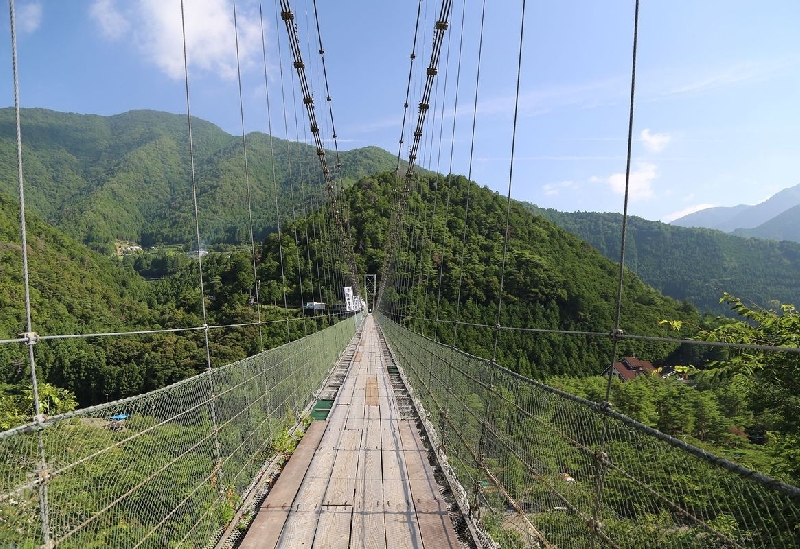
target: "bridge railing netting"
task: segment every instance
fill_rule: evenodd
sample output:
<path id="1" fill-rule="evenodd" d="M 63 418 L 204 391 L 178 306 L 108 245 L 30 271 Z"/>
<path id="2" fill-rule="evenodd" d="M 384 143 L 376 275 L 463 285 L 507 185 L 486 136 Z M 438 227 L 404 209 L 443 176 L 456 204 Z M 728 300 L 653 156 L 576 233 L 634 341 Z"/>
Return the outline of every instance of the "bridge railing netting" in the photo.
<path id="1" fill-rule="evenodd" d="M 587 547 L 661 548 L 668 547 L 715 548 L 760 547 L 779 548 L 800 546 L 800 489 L 775 483 L 655 431 L 605 407 L 557 391 L 484 360 L 411 332 L 382 316 L 380 325 L 416 400 L 423 405 L 429 423 L 435 430 L 431 441 L 443 455 L 463 488 L 462 497 L 501 547 Z"/>
<path id="2" fill-rule="evenodd" d="M 242 498 L 263 467 L 281 453 L 289 427 L 294 426 L 355 332 L 356 321 L 350 318 L 317 333 L 241 361 L 216 369 L 150 393 L 48 419 L 42 424 L 31 424 L 0 434 L 0 547 L 31 548 L 47 545 L 68 548 L 199 547 L 212 546 L 242 504 Z"/>

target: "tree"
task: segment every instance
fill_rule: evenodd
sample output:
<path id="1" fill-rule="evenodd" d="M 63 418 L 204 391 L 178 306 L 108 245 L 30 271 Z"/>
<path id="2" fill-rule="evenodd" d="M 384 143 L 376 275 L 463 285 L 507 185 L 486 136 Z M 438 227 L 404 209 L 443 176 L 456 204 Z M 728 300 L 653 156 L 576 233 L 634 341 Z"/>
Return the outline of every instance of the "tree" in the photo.
<path id="1" fill-rule="evenodd" d="M 0 430 L 6 430 L 21 424 L 31 421 L 35 412 L 33 393 L 32 388 L 20 385 L 0 385 Z M 77 401 L 73 393 L 65 389 L 60 388 L 48 383 L 39 383 L 38 392 L 41 413 L 50 416 L 59 414 L 74 410 L 77 406 Z"/>
<path id="2" fill-rule="evenodd" d="M 781 471 L 797 482 L 800 478 L 800 454 L 797 450 L 797 443 L 800 438 L 800 355 L 797 351 L 800 346 L 800 314 L 793 305 L 785 304 L 774 310 L 746 306 L 740 299 L 726 293 L 721 301 L 728 303 L 745 321 L 732 321 L 712 330 L 701 332 L 700 337 L 705 340 L 775 347 L 779 350 L 742 349 L 728 348 L 724 356 L 710 365 L 722 374 L 748 376 L 752 378 L 754 390 L 750 391 L 749 406 L 755 417 L 755 424 L 770 433 L 769 451 L 782 462 Z"/>

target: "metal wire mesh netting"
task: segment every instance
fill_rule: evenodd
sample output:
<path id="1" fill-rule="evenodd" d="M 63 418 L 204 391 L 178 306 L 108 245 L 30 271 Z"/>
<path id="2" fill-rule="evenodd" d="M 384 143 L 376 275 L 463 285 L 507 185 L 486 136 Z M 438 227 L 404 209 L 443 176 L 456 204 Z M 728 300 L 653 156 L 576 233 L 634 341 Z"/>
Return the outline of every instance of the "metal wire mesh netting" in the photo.
<path id="1" fill-rule="evenodd" d="M 416 398 L 436 432 L 432 437 L 462 485 L 472 513 L 478 514 L 485 528 L 502 547 L 590 547 L 661 548 L 666 547 L 719 548 L 750 547 L 779 548 L 800 546 L 800 490 L 771 480 L 685 444 L 597 404 L 557 391 L 491 363 L 415 334 L 381 316 L 380 326 Z"/>
<path id="2" fill-rule="evenodd" d="M 277 455 L 289 429 L 298 420 L 353 335 L 357 319 L 351 318 L 307 337 L 143 395 L 50 418 L 42 424 L 30 424 L 0 434 L 0 547 L 42 547 L 46 535 L 53 547 L 201 547 L 213 543 L 241 505 L 243 496 L 263 466 Z"/>

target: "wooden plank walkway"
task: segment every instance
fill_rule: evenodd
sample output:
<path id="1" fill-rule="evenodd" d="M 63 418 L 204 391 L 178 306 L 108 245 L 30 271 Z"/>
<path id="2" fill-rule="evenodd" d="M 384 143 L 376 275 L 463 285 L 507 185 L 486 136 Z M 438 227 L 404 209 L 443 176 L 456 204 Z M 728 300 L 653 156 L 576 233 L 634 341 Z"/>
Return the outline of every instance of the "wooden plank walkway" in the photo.
<path id="1" fill-rule="evenodd" d="M 329 548 L 432 549 L 460 547 L 449 516 L 447 504 L 440 495 L 426 452 L 413 421 L 400 419 L 373 317 L 366 319 L 353 360 L 327 421 L 313 423 L 263 504 L 240 546 L 244 549 L 279 548 Z"/>

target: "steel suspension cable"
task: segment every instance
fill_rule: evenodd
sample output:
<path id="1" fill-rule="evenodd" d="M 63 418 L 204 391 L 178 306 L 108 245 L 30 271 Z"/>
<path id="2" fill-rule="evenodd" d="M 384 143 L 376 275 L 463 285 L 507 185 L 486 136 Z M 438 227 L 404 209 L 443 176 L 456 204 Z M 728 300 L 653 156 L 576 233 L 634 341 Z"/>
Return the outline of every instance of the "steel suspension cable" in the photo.
<path id="1" fill-rule="evenodd" d="M 327 162 L 325 150 L 320 134 L 319 126 L 317 122 L 313 95 L 309 86 L 305 71 L 305 64 L 302 58 L 297 28 L 289 0 L 280 0 L 281 12 L 281 18 L 284 22 L 289 39 L 290 50 L 293 58 L 293 64 L 299 80 L 302 99 L 308 118 L 313 139 L 317 149 L 317 154 L 326 182 L 326 188 L 337 228 L 344 244 L 345 260 L 345 266 L 348 270 L 349 286 L 359 289 L 359 284 L 357 266 L 347 224 L 343 214 L 343 207 L 339 203 L 339 190 Z"/>
<path id="2" fill-rule="evenodd" d="M 408 118 L 413 77 L 414 64 L 416 57 L 417 44 L 420 26 L 422 6 L 422 0 L 418 0 L 414 34 L 410 59 L 400 136 L 398 146 L 397 160 L 395 172 L 395 184 L 392 190 L 393 202 L 399 202 L 399 175 L 401 166 L 402 150 L 405 137 L 407 117 Z M 394 277 L 394 249 L 400 234 L 399 224 L 397 218 L 399 211 L 393 208 L 389 224 L 389 233 L 386 243 L 385 260 L 382 267 L 378 293 L 378 301 L 382 300 L 384 290 L 389 283 L 389 279 Z"/>
<path id="3" fill-rule="evenodd" d="M 181 26 L 182 30 L 185 95 L 187 110 L 188 143 L 189 151 L 191 187 L 194 220 L 195 240 L 197 247 L 197 253 L 199 277 L 199 286 L 201 297 L 200 302 L 204 328 L 208 324 L 205 300 L 204 282 L 202 260 L 202 248 L 199 224 L 199 210 L 197 196 L 197 184 L 195 164 L 195 157 L 190 100 L 190 93 L 185 18 L 184 0 L 181 0 Z M 204 329 L 207 365 L 208 370 L 211 370 L 210 344 L 207 330 Z"/>
<path id="4" fill-rule="evenodd" d="M 401 165 L 402 151 L 402 147 L 404 142 L 406 123 L 408 115 L 409 103 L 411 95 L 411 88 L 412 86 L 414 62 L 416 58 L 417 43 L 420 26 L 422 4 L 422 0 L 418 0 L 417 12 L 414 35 L 412 45 L 412 51 L 410 55 L 410 60 L 405 100 L 404 105 L 403 118 L 401 126 L 401 133 L 399 141 L 397 160 L 397 166 L 396 171 L 399 173 Z"/>
<path id="5" fill-rule="evenodd" d="M 637 57 L 639 15 L 639 0 L 635 0 L 635 5 L 631 71 L 630 99 L 628 125 L 624 199 L 619 262 L 614 329 L 612 335 L 613 340 L 611 362 L 606 389 L 605 401 L 609 403 L 612 377 L 613 364 L 617 356 L 619 335 L 621 332 L 621 324 L 622 302 L 624 275 L 624 265 L 626 245 L 628 214 L 628 208 L 630 192 L 630 176 L 632 153 L 633 130 L 635 106 L 636 61 Z"/>
<path id="6" fill-rule="evenodd" d="M 322 63 L 322 69 L 326 99 L 328 106 L 328 110 L 336 159 L 337 176 L 339 174 L 341 166 L 337 132 L 336 131 L 333 113 L 332 100 L 328 80 L 325 53 L 321 36 L 319 17 L 316 0 L 313 0 L 313 8 L 318 40 L 319 48 L 318 52 Z"/>
<path id="7" fill-rule="evenodd" d="M 334 168 L 331 172 L 331 177 L 333 181 L 333 192 L 341 197 L 337 208 L 345 234 L 350 236 L 350 229 L 348 205 L 341 180 L 341 162 L 338 145 L 338 137 L 335 127 L 329 83 L 327 77 L 327 71 L 325 59 L 325 51 L 322 44 L 321 27 L 316 2 L 313 5 L 319 60 L 321 68 L 323 79 L 326 100 L 328 108 L 328 117 L 324 121 L 332 136 L 334 146 L 335 160 Z M 328 245 L 323 247 L 323 267 L 326 263 L 324 259 L 326 254 L 330 255 L 330 263 L 333 267 L 333 256 L 348 258 L 350 254 L 341 251 L 343 241 L 335 240 Z M 308 20 L 308 10 L 306 10 L 307 45 L 309 54 L 309 58 L 313 57 L 311 50 L 311 29 Z M 335 296 L 336 288 L 342 288 L 348 284 L 342 276 L 339 282 L 333 282 L 332 287 Z M 337 255 L 332 252 L 336 246 L 340 250 Z M 322 174 L 323 187 L 326 183 L 325 174 Z M 305 188 L 301 181 L 301 194 Z M 313 204 L 313 194 L 311 201 L 312 209 L 316 208 Z M 304 126 L 304 133 L 307 139 L 307 130 Z M 321 234 L 326 234 L 321 226 Z M 319 274 L 319 265 L 317 261 L 317 270 Z M 326 214 L 323 209 L 323 220 Z M 359 293 L 358 286 L 354 290 Z M 352 287 L 353 280 L 349 283 Z"/>
<path id="8" fill-rule="evenodd" d="M 492 362 L 496 363 L 499 334 L 499 329 L 501 325 L 501 317 L 503 300 L 504 280 L 508 249 L 510 226 L 511 194 L 512 186 L 517 126 L 519 107 L 520 84 L 521 76 L 524 35 L 526 0 L 522 0 L 517 72 L 513 121 L 512 130 L 511 148 L 509 168 L 509 176 L 506 201 L 506 208 L 505 231 L 503 242 L 503 248 L 501 270 L 496 325 L 492 355 Z"/>
<path id="9" fill-rule="evenodd" d="M 450 151 L 448 173 L 446 181 L 447 187 L 445 203 L 445 225 L 442 235 L 442 250 L 444 250 L 447 230 L 446 221 L 449 210 L 450 202 L 450 194 L 451 188 L 456 179 L 453 176 L 453 164 L 458 102 L 460 86 L 464 37 L 466 6 L 466 0 L 463 0 L 459 36 L 459 40 L 456 77 L 453 108 Z M 444 262 L 442 257 L 439 267 L 439 274 L 437 294 L 436 318 L 437 322 L 440 318 L 439 314 L 441 306 L 441 292 L 444 270 Z M 448 46 L 448 58 L 449 56 L 449 44 Z M 444 103 L 442 108 L 444 113 Z"/>
<path id="10" fill-rule="evenodd" d="M 437 173 L 439 171 L 441 156 L 441 145 L 443 136 L 444 114 L 444 106 L 446 102 L 447 78 L 449 72 L 450 52 L 450 45 L 453 33 L 448 33 L 447 48 L 445 59 L 445 71 L 444 82 L 438 81 L 434 91 L 433 119 L 429 122 L 430 128 L 426 164 L 426 169 L 430 170 L 433 159 L 434 144 L 437 122 L 439 127 L 438 138 Z M 434 182 L 434 196 L 433 205 L 428 217 L 428 225 L 423 227 L 423 255 L 426 245 L 430 255 L 431 266 L 434 264 L 434 229 L 439 200 L 439 182 L 438 177 Z M 425 268 L 424 273 L 424 295 L 422 310 L 427 314 L 428 299 L 430 286 L 430 274 L 429 269 Z M 442 108 L 439 117 L 436 116 L 441 95 Z"/>
<path id="11" fill-rule="evenodd" d="M 291 340 L 288 302 L 286 292 L 287 285 L 285 271 L 285 261 L 283 251 L 283 238 L 280 213 L 279 200 L 280 191 L 277 176 L 271 109 L 267 63 L 266 44 L 263 17 L 263 7 L 260 2 L 259 8 L 263 63 L 267 116 L 270 150 L 270 160 L 273 184 L 276 223 L 281 279 L 281 291 L 286 319 L 286 334 L 287 342 Z M 279 70 L 281 86 L 283 90 L 283 62 L 279 34 L 276 33 L 279 63 Z M 277 10 L 276 12 L 276 31 L 278 30 Z"/>
<path id="12" fill-rule="evenodd" d="M 255 305 L 257 314 L 257 320 L 259 324 L 259 348 L 262 352 L 264 348 L 263 335 L 261 327 L 261 307 L 259 297 L 259 291 L 256 249 L 253 225 L 252 202 L 252 192 L 250 183 L 247 146 L 241 68 L 238 23 L 236 4 L 236 0 L 233 0 L 233 15 L 237 72 L 237 76 L 242 137 L 244 172 L 247 195 L 248 223 L 248 228 L 250 240 L 252 265 L 254 278 Z"/>
<path id="13" fill-rule="evenodd" d="M 307 191 L 307 184 L 310 184 L 310 173 L 306 173 L 305 177 L 301 178 L 300 185 L 301 214 L 305 220 L 303 224 L 303 229 L 305 240 L 305 259 L 308 270 L 309 285 L 311 289 L 312 302 L 314 300 L 315 279 L 314 268 L 311 256 L 311 243 L 309 229 L 310 223 L 313 230 L 314 217 L 310 214 L 314 211 L 311 205 L 311 191 Z M 310 27 L 308 11 L 308 3 L 306 0 L 305 16 L 307 41 L 306 45 L 309 58 L 312 58 L 311 49 L 311 38 L 312 32 Z M 317 35 L 321 44 L 321 38 L 319 35 L 319 25 L 317 20 Z M 304 130 L 304 142 L 307 142 L 307 134 Z M 315 74 L 322 72 L 318 67 Z M 324 301 L 321 297 L 318 301 L 322 302 Z M 319 274 L 319 270 L 317 265 L 317 274 Z M 300 303 L 305 303 L 303 299 Z"/>
<path id="14" fill-rule="evenodd" d="M 30 288 L 30 274 L 27 241 L 27 224 L 25 216 L 25 189 L 23 171 L 20 94 L 16 32 L 16 14 L 14 0 L 9 0 L 9 8 L 13 81 L 18 185 L 20 213 L 19 217 L 22 254 L 22 269 L 25 304 L 26 331 L 23 339 L 27 345 L 35 422 L 40 425 L 43 420 L 39 392 L 34 349 L 38 336 L 33 332 L 31 295 Z M 42 540 L 45 547 L 51 543 L 49 519 L 48 476 L 48 467 L 42 432 L 37 433 L 37 444 L 39 455 L 38 475 L 41 480 L 38 486 L 38 502 L 39 500 Z"/>
<path id="15" fill-rule="evenodd" d="M 635 106 L 635 91 L 636 63 L 638 42 L 639 0 L 635 0 L 633 38 L 632 43 L 630 97 L 627 142 L 625 183 L 618 277 L 617 288 L 615 322 L 612 334 L 612 347 L 611 358 L 608 370 L 604 404 L 610 407 L 610 397 L 614 366 L 618 351 L 621 329 L 622 300 L 624 276 L 624 265 L 626 242 L 629 195 L 630 191 L 630 172 L 632 152 L 633 129 Z M 593 531 L 600 531 L 600 516 L 605 483 L 605 475 L 608 459 L 606 455 L 608 432 L 608 417 L 604 416 L 599 450 L 596 459 L 597 474 L 596 479 L 595 502 L 593 513 Z M 593 547 L 595 542 L 595 535 L 591 539 Z"/>
<path id="16" fill-rule="evenodd" d="M 452 0 L 442 0 L 440 11 L 434 27 L 430 61 L 426 71 L 425 85 L 418 106 L 418 115 L 412 143 L 408 158 L 408 164 L 396 206 L 396 214 L 392 215 L 391 227 L 385 266 L 390 266 L 394 260 L 394 234 L 401 234 L 403 230 L 403 218 L 414 173 L 414 169 L 425 122 L 434 81 L 437 74 L 442 41 L 449 26 L 449 19 L 452 6 Z M 415 46 L 416 44 L 417 33 L 415 30 Z M 409 89 L 412 82 L 409 77 Z M 398 174 L 400 165 L 398 161 Z M 405 127 L 405 115 L 403 125 Z"/>
<path id="17" fill-rule="evenodd" d="M 482 5 L 477 63 L 475 91 L 473 106 L 472 128 L 467 180 L 466 185 L 467 190 L 465 206 L 464 223 L 464 231 L 462 241 L 462 252 L 460 262 L 458 287 L 455 317 L 457 321 L 461 320 L 460 315 L 460 311 L 464 266 L 467 244 L 469 211 L 473 162 L 476 130 L 477 110 L 479 91 L 485 20 L 485 16 L 486 0 L 482 0 Z M 454 325 L 452 346 L 456 346 L 457 336 L 456 325 Z"/>
<path id="18" fill-rule="evenodd" d="M 413 173 L 415 163 L 429 106 L 430 96 L 435 78 L 438 73 L 438 65 L 442 42 L 444 35 L 449 27 L 449 19 L 452 8 L 452 0 L 443 0 L 435 26 L 430 62 L 426 72 L 427 76 L 424 88 L 418 108 L 417 124 L 414 133 L 414 138 L 409 156 L 409 164 L 406 171 L 407 184 Z"/>
<path id="19" fill-rule="evenodd" d="M 294 178 L 290 177 L 289 184 L 289 196 L 292 214 L 292 230 L 295 243 L 295 260 L 297 264 L 298 288 L 301 310 L 304 303 L 302 267 L 300 260 L 299 247 L 299 242 L 297 228 L 298 219 L 295 200 Z M 295 143 L 300 144 L 300 128 L 297 113 L 297 108 L 296 87 L 294 84 L 294 76 L 292 72 L 292 99 L 295 130 Z M 302 183 L 304 176 L 304 166 L 302 162 L 298 162 L 298 175 Z M 307 335 L 306 324 L 306 318 L 303 314 L 303 321 L 304 335 Z"/>
<path id="20" fill-rule="evenodd" d="M 208 322 L 206 310 L 199 221 L 199 212 L 197 196 L 197 186 L 190 100 L 190 93 L 184 0 L 181 0 L 180 6 L 181 10 L 181 22 L 184 72 L 185 94 L 187 109 L 187 123 L 188 137 L 192 199 L 194 214 L 194 224 L 197 248 L 199 283 L 203 328 L 207 365 L 207 371 L 211 372 L 212 368 Z M 208 378 L 211 397 L 209 403 L 209 410 L 212 422 L 215 458 L 215 466 L 212 475 L 218 481 L 222 474 L 221 465 L 221 448 L 218 436 L 218 424 L 215 406 L 215 390 L 211 374 Z M 221 483 L 217 483 L 221 490 Z"/>
<path id="21" fill-rule="evenodd" d="M 449 79 L 451 55 L 452 36 L 452 32 L 448 33 L 447 46 L 445 57 L 445 71 L 442 89 L 442 95 L 441 108 L 439 116 L 439 131 L 437 151 L 436 172 L 441 174 L 441 157 L 444 132 L 445 111 L 445 107 L 447 103 L 447 94 Z M 439 185 L 439 180 L 437 179 L 433 214 L 430 231 L 430 244 L 431 264 L 435 265 L 436 244 L 435 239 L 435 215 L 440 192 Z M 446 188 L 446 196 L 444 214 L 444 220 L 442 250 L 444 249 L 444 244 L 449 203 L 449 176 L 441 179 Z M 439 275 L 437 281 L 437 298 L 435 308 L 435 316 L 438 320 L 441 289 L 441 275 L 444 263 L 444 259 L 441 254 L 439 257 Z M 429 281 L 426 281 L 426 289 L 424 309 L 427 315 L 427 309 L 428 289 Z"/>

